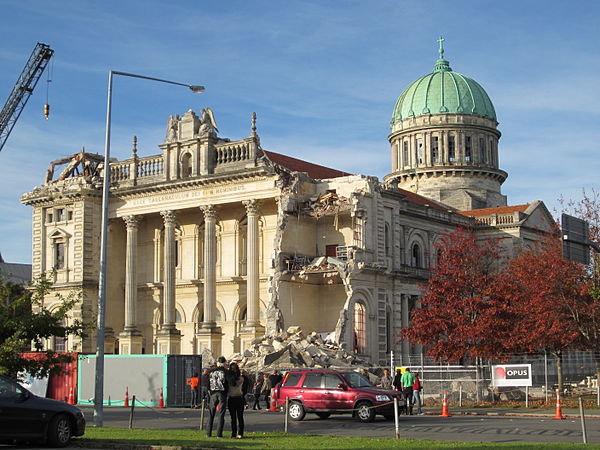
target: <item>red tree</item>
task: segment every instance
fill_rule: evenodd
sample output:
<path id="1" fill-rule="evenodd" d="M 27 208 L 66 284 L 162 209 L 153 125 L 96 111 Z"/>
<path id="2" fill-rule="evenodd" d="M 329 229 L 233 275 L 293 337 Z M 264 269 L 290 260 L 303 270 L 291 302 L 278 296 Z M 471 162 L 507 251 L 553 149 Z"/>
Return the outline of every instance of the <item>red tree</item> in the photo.
<path id="1" fill-rule="evenodd" d="M 571 313 L 573 309 L 580 309 L 579 304 L 589 291 L 585 269 L 582 265 L 567 260 L 563 257 L 561 241 L 555 236 L 548 236 L 532 247 L 523 251 L 509 261 L 500 289 L 507 302 L 511 307 L 516 318 L 513 330 L 513 353 L 532 353 L 547 349 L 556 359 L 559 389 L 562 388 L 562 354 L 564 350 L 577 344 L 579 337 L 578 329 Z"/>
<path id="2" fill-rule="evenodd" d="M 457 361 L 465 356 L 493 359 L 502 359 L 512 344 L 511 332 L 514 327 L 513 313 L 502 297 L 498 288 L 499 280 L 502 275 L 501 256 L 498 242 L 494 240 L 478 241 L 476 236 L 472 231 L 462 229 L 445 236 L 437 247 L 437 263 L 425 288 L 424 297 L 420 300 L 422 308 L 414 310 L 411 317 L 411 326 L 402 331 L 403 337 L 426 346 L 428 354 L 439 360 Z"/>

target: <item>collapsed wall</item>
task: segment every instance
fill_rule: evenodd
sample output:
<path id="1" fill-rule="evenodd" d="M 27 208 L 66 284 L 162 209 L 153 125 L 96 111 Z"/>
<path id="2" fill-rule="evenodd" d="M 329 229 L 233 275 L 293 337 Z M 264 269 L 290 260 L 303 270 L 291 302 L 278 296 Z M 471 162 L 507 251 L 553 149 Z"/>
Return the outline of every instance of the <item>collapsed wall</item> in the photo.
<path id="1" fill-rule="evenodd" d="M 328 338 L 324 338 L 314 331 L 305 336 L 299 326 L 291 326 L 287 330 L 257 338 L 252 343 L 252 347 L 241 354 L 233 355 L 229 360 L 238 362 L 241 368 L 253 370 L 297 368 L 336 368 L 367 367 L 372 365 L 366 360 L 345 350 Z"/>

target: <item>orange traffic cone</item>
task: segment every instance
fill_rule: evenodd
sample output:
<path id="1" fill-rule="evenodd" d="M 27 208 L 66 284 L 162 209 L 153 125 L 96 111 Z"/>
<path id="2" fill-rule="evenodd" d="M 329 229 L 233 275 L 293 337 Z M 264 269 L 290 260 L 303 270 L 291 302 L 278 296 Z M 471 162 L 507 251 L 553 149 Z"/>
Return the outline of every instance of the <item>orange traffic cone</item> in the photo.
<path id="1" fill-rule="evenodd" d="M 270 402 L 270 408 L 266 411 L 269 412 L 276 412 L 278 411 L 277 406 L 277 402 L 275 398 L 273 397 L 271 397 Z"/>
<path id="2" fill-rule="evenodd" d="M 445 392 L 443 397 L 442 410 L 442 414 L 438 417 L 451 417 L 451 415 L 449 413 L 448 401 L 447 397 L 447 393 Z"/>
<path id="3" fill-rule="evenodd" d="M 560 393 L 558 389 L 556 389 L 556 410 L 555 415 L 552 419 L 565 419 L 565 418 L 562 414 L 562 410 L 560 397 Z"/>
<path id="4" fill-rule="evenodd" d="M 126 389 L 124 401 L 124 407 L 129 407 L 129 400 L 128 387 L 126 387 Z"/>
<path id="5" fill-rule="evenodd" d="M 68 400 L 68 404 L 74 405 L 75 403 L 74 395 L 74 391 L 72 387 L 70 389 Z"/>
<path id="6" fill-rule="evenodd" d="M 163 393 L 163 388 L 161 388 L 160 393 L 158 408 L 165 408 Z"/>

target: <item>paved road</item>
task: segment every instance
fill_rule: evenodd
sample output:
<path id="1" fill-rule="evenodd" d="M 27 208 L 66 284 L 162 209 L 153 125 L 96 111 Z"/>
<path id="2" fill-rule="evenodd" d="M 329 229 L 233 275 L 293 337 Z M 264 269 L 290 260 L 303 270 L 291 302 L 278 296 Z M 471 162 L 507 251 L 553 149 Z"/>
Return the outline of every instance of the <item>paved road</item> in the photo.
<path id="1" fill-rule="evenodd" d="M 547 443 L 551 442 L 574 443 L 582 443 L 580 419 L 575 417 L 562 420 L 551 420 L 551 414 L 546 410 L 550 417 L 493 415 L 477 415 L 457 414 L 448 418 L 442 418 L 435 415 L 415 416 L 401 416 L 400 425 L 400 433 L 403 438 L 482 442 L 534 442 Z M 320 420 L 313 414 L 308 414 L 302 422 L 289 422 L 289 432 L 328 435 L 383 437 L 394 437 L 394 422 L 385 420 L 378 416 L 375 421 L 369 424 L 360 423 L 348 415 L 337 415 L 325 420 Z M 200 415 L 198 410 L 172 408 L 159 410 L 140 407 L 135 409 L 134 428 L 189 429 L 198 429 L 200 424 Z M 248 410 L 245 415 L 247 431 L 283 431 L 284 423 L 284 413 L 270 413 Z M 128 427 L 129 411 L 121 407 L 105 408 L 104 426 Z M 587 419 L 588 443 L 600 444 L 600 418 Z M 93 427 L 93 408 L 83 407 L 89 425 Z M 492 413 L 506 414 L 511 412 L 506 410 L 477 410 L 477 414 Z M 226 430 L 229 421 L 227 417 Z"/>

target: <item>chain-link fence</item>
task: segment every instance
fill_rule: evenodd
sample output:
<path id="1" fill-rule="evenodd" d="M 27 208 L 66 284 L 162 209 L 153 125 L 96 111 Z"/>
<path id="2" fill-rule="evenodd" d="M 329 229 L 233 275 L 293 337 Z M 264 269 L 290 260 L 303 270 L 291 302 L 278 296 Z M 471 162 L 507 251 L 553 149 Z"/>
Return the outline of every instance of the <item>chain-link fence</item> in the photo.
<path id="1" fill-rule="evenodd" d="M 378 374 L 385 368 L 410 367 L 413 372 L 418 372 L 423 386 L 423 398 L 441 399 L 445 392 L 454 402 L 470 401 L 474 402 L 487 401 L 524 401 L 533 400 L 551 401 L 558 386 L 558 372 L 556 359 L 552 354 L 519 354 L 510 356 L 503 364 L 531 364 L 532 387 L 510 387 L 498 388 L 492 386 L 492 366 L 497 362 L 477 360 L 469 364 L 449 364 L 437 363 L 430 357 L 419 354 L 401 358 L 390 354 L 390 365 L 371 369 L 371 372 Z M 561 361 L 563 385 L 563 396 L 581 396 L 594 398 L 600 407 L 600 389 L 596 375 L 594 356 L 593 352 L 570 351 L 564 353 Z"/>

